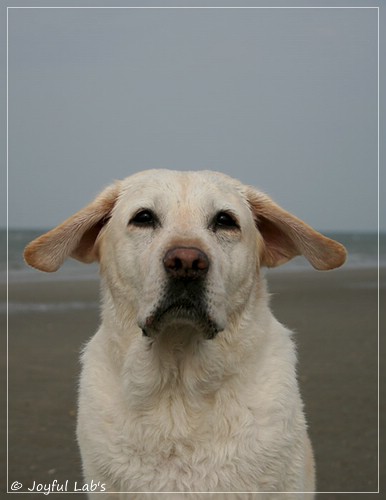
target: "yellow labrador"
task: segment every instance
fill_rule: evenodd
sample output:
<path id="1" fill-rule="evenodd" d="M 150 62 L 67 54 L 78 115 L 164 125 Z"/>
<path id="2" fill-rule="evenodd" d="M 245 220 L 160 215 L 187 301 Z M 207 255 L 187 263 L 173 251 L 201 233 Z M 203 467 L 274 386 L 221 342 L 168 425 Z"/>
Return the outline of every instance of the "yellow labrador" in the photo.
<path id="1" fill-rule="evenodd" d="M 236 492 L 266 492 L 257 498 L 280 498 L 275 492 L 293 492 L 285 498 L 311 498 L 315 487 L 313 458 L 295 372 L 296 356 L 291 333 L 272 316 L 261 266 L 276 266 L 301 253 L 318 270 L 332 269 L 343 264 L 347 253 L 342 245 L 325 237 L 280 207 L 264 194 L 225 175 L 209 171 L 193 172 L 150 170 L 133 175 L 108 187 L 90 204 L 56 228 L 29 244 L 25 251 L 25 260 L 32 266 L 47 272 L 56 271 L 69 256 L 84 262 L 99 261 L 102 283 L 102 324 L 83 352 L 77 430 L 86 483 L 100 484 L 106 498 L 118 498 L 108 492 L 234 492 L 229 498 L 247 498 Z M 221 493 L 212 498 L 225 498 Z"/>

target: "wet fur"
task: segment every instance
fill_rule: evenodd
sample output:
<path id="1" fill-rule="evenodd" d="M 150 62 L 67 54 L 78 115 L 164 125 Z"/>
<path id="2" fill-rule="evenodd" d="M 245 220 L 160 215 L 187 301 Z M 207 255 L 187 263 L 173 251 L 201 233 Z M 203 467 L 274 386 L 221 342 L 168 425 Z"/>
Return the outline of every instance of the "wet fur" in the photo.
<path id="1" fill-rule="evenodd" d="M 100 261 L 102 288 L 102 320 L 100 328 L 84 349 L 82 357 L 77 435 L 81 451 L 85 480 L 105 483 L 108 492 L 188 491 L 193 492 L 267 492 L 255 498 L 280 499 L 276 492 L 294 492 L 285 498 L 312 498 L 315 487 L 313 458 L 296 377 L 296 355 L 291 333 L 272 316 L 261 266 L 277 266 L 302 253 L 317 269 L 331 269 L 344 263 L 345 251 L 340 244 L 325 237 L 280 207 L 264 194 L 222 174 L 207 172 L 146 171 L 115 183 L 83 210 L 27 247 L 25 257 L 28 263 L 44 271 L 55 271 L 69 255 L 86 262 Z M 210 259 L 210 268 L 204 281 L 186 289 L 180 283 L 173 291 L 161 263 L 166 251 L 176 245 L 199 247 Z M 161 220 L 158 228 L 134 228 L 128 222 L 135 210 L 150 206 Z M 241 230 L 212 229 L 211 222 L 218 210 L 233 210 Z M 145 493 L 115 496 L 104 493 L 95 498 L 148 498 Z M 207 498 L 203 494 L 187 495 L 181 494 L 169 498 Z M 234 493 L 226 498 L 254 498 L 250 495 Z M 209 498 L 224 498 L 219 494 Z"/>

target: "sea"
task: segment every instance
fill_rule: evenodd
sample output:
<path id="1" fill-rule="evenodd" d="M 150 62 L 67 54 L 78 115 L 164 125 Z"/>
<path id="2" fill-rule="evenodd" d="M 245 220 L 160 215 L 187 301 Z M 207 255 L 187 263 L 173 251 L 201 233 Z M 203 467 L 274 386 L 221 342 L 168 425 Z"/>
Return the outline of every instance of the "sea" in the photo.
<path id="1" fill-rule="evenodd" d="M 7 239 L 7 231 L 0 228 L 0 283 L 4 285 L 16 283 L 20 284 L 45 282 L 56 283 L 60 281 L 70 281 L 75 283 L 81 280 L 94 281 L 97 289 L 99 276 L 98 265 L 94 263 L 86 265 L 69 258 L 56 273 L 43 273 L 29 267 L 23 260 L 23 250 L 28 243 L 38 236 L 47 231 L 43 229 L 37 230 L 30 230 L 9 229 Z M 345 264 L 345 268 L 358 269 L 378 267 L 378 233 L 344 233 L 323 233 L 344 244 L 348 251 L 348 258 Z M 4 291 L 0 303 L 0 313 L 18 314 L 69 311 L 92 309 L 97 312 L 99 306 L 97 301 L 75 301 L 67 300 L 63 302 L 53 300 L 42 302 L 27 302 L 18 300 L 16 296 L 10 295 L 7 303 Z M 289 262 L 271 272 L 305 271 L 313 269 L 304 257 L 297 257 Z M 386 232 L 379 235 L 380 248 L 386 249 Z M 379 267 L 386 267 L 386 257 L 384 252 L 379 258 Z M 373 282 L 371 288 L 377 285 Z"/>
<path id="2" fill-rule="evenodd" d="M 57 273 L 41 273 L 29 267 L 23 260 L 23 250 L 28 243 L 38 236 L 47 231 L 43 229 L 31 230 L 8 229 L 8 253 L 7 249 L 7 230 L 0 228 L 0 282 L 20 282 L 49 280 L 53 281 L 58 280 L 90 280 L 98 278 L 98 266 L 94 264 L 85 265 L 78 262 L 70 258 Z M 324 234 L 342 243 L 348 249 L 348 257 L 345 268 L 369 268 L 378 266 L 378 233 L 359 233 L 335 232 Z M 303 257 L 297 257 L 282 267 L 283 270 L 311 270 L 310 264 Z M 386 249 L 386 233 L 380 233 L 379 238 L 380 249 Z M 386 256 L 384 252 L 379 255 L 379 265 L 382 267 L 386 266 Z M 8 255 L 8 267 L 7 264 L 7 253 Z"/>

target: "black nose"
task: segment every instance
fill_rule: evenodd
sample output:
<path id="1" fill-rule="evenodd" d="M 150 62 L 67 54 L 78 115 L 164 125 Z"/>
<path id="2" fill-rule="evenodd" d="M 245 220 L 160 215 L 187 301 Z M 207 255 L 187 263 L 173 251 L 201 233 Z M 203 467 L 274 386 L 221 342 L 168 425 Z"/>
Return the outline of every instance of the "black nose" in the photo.
<path id="1" fill-rule="evenodd" d="M 207 274 L 209 267 L 209 260 L 206 254 L 197 248 L 191 247 L 176 247 L 167 251 L 164 257 L 163 262 L 165 270 L 174 278 L 181 279 L 195 279 L 203 277 Z"/>

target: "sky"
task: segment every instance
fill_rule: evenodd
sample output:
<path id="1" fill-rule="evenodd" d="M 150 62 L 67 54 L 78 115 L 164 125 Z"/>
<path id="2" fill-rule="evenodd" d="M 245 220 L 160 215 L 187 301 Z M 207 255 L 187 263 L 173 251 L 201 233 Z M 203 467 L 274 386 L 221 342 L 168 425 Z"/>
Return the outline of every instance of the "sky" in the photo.
<path id="1" fill-rule="evenodd" d="M 56 225 L 92 200 L 95 195 L 114 180 L 148 168 L 170 168 L 176 170 L 212 169 L 224 172 L 266 192 L 282 206 L 321 231 L 375 231 L 377 227 L 377 126 L 378 114 L 377 91 L 377 9 L 72 9 L 9 9 L 8 30 L 8 155 L 9 228 L 48 228 Z M 6 218 L 3 210 L 0 225 L 6 226 Z"/>

